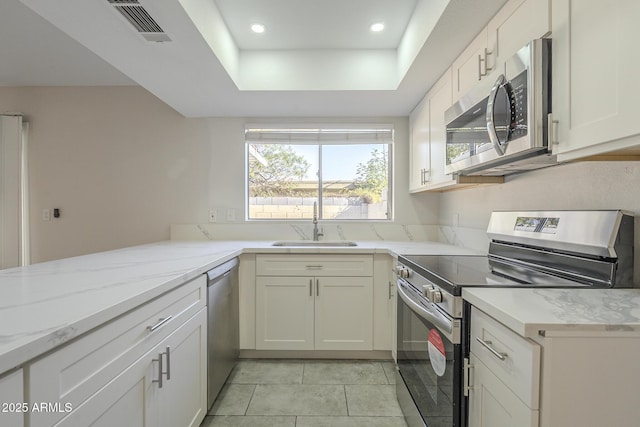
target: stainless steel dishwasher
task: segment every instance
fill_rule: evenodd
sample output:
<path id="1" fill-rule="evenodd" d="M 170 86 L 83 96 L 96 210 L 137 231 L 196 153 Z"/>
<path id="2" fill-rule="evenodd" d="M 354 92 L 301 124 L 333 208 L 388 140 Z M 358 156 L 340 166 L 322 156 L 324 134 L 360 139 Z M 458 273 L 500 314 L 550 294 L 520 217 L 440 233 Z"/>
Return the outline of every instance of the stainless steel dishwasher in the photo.
<path id="1" fill-rule="evenodd" d="M 238 259 L 235 258 L 207 272 L 208 278 L 207 298 L 208 310 L 208 408 L 210 408 L 234 366 L 239 354 L 239 306 Z"/>

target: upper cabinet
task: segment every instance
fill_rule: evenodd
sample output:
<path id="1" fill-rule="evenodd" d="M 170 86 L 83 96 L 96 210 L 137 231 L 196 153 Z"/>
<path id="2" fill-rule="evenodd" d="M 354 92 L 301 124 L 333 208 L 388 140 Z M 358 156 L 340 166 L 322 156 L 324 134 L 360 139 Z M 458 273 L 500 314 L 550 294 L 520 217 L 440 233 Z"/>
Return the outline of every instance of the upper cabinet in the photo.
<path id="1" fill-rule="evenodd" d="M 411 159 L 410 192 L 416 192 L 443 188 L 455 184 L 453 177 L 445 174 L 446 125 L 444 119 L 444 111 L 452 105 L 451 92 L 451 72 L 449 69 L 431 89 L 410 115 L 411 139 Z"/>
<path id="2" fill-rule="evenodd" d="M 550 4 L 549 0 L 511 0 L 506 4 L 468 46 L 452 65 L 453 89 L 453 103 L 463 96 L 480 81 L 486 78 L 508 58 L 533 39 L 541 38 L 548 35 L 551 31 Z"/>
<path id="3" fill-rule="evenodd" d="M 554 125 L 554 151 L 560 161 L 564 161 L 605 154 L 638 154 L 640 145 L 640 102 L 640 84 L 638 84 L 637 71 L 640 66 L 640 54 L 637 43 L 640 38 L 640 2 L 632 0 L 615 0 L 604 2 L 593 0 L 553 0 L 553 83 L 552 106 Z"/>
<path id="4" fill-rule="evenodd" d="M 415 108 L 411 113 L 409 118 L 410 126 L 410 180 L 409 187 L 410 191 L 418 191 L 426 186 L 428 182 L 428 177 L 430 166 L 429 129 L 429 101 L 426 96 Z"/>
<path id="5" fill-rule="evenodd" d="M 487 42 L 488 43 L 487 30 L 485 27 L 452 64 L 453 86 L 453 102 L 455 102 L 463 96 L 481 80 L 487 76 L 490 72 L 490 66 L 486 65 L 489 54 Z"/>

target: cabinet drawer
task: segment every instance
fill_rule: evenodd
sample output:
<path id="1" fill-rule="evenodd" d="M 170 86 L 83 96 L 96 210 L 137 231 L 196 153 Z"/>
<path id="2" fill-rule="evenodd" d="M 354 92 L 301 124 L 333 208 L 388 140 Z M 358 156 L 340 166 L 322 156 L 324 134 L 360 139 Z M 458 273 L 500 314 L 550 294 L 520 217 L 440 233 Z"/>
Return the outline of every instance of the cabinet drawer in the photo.
<path id="1" fill-rule="evenodd" d="M 471 326 L 470 351 L 509 388 L 531 409 L 538 409 L 539 401 L 540 353 L 540 346 L 520 336 L 473 306 L 470 320 Z"/>
<path id="2" fill-rule="evenodd" d="M 79 338 L 31 364 L 28 368 L 29 377 L 30 402 L 70 403 L 74 409 L 123 371 L 144 353 L 159 343 L 180 325 L 206 305 L 206 279 L 203 275 L 135 309 Z M 31 414 L 31 426 L 52 425 L 65 414 L 41 412 Z"/>
<path id="3" fill-rule="evenodd" d="M 343 277 L 350 276 L 372 276 L 373 272 L 373 257 L 364 255 L 343 255 L 339 256 L 331 255 L 256 255 L 256 275 L 261 276 L 339 276 Z"/>

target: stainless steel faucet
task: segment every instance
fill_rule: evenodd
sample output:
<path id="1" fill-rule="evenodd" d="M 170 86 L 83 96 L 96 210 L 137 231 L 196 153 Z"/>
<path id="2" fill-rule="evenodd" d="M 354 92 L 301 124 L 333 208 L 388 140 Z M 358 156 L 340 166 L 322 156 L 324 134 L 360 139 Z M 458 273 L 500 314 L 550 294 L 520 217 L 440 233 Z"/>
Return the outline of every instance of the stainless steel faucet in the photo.
<path id="1" fill-rule="evenodd" d="M 319 241 L 319 237 L 324 236 L 322 228 L 319 231 L 317 224 L 318 224 L 317 211 L 317 202 L 314 202 L 313 209 L 313 225 L 314 223 L 313 231 L 313 241 Z"/>

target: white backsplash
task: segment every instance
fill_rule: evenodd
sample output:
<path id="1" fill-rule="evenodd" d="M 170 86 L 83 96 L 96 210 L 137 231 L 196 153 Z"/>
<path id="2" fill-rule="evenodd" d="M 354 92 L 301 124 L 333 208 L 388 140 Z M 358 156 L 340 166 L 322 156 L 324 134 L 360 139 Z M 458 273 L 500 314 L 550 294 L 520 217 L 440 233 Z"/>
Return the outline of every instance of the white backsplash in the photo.
<path id="1" fill-rule="evenodd" d="M 399 242 L 404 241 L 427 241 L 445 243 L 469 249 L 479 253 L 487 253 L 489 241 L 485 230 L 459 227 L 428 225 L 409 225 L 376 223 L 368 224 L 359 223 L 355 224 L 321 224 L 319 228 L 323 229 L 324 235 L 319 240 L 387 241 Z M 264 240 L 268 241 L 289 240 L 311 240 L 313 232 L 312 224 L 302 223 L 291 224 L 279 223 L 270 224 L 260 223 L 239 223 L 237 224 L 171 224 L 170 240 L 209 240 L 213 241 L 232 240 Z"/>
<path id="2" fill-rule="evenodd" d="M 227 224 L 171 224 L 170 240 L 311 240 L 313 235 L 313 227 L 311 223 L 253 223 Z M 410 225 L 375 223 L 368 224 L 362 223 L 355 224 L 345 223 L 322 223 L 318 226 L 324 233 L 320 240 L 391 241 L 432 241 L 439 242 L 441 233 L 437 225 Z"/>

